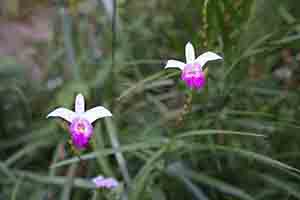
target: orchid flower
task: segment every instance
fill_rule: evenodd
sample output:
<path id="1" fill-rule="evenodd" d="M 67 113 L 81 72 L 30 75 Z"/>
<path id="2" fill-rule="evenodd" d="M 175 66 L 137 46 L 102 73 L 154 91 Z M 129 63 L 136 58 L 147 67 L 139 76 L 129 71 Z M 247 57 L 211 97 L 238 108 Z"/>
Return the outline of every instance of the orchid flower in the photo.
<path id="1" fill-rule="evenodd" d="M 91 180 L 93 181 L 93 183 L 97 186 L 95 187 L 99 188 L 114 189 L 115 188 L 119 185 L 118 181 L 113 178 L 104 178 L 103 176 L 99 176 Z"/>
<path id="2" fill-rule="evenodd" d="M 182 80 L 186 83 L 189 88 L 194 89 L 198 89 L 202 88 L 205 84 L 206 83 L 205 74 L 203 70 L 204 65 L 209 61 L 221 59 L 223 58 L 212 52 L 208 52 L 204 53 L 198 57 L 196 59 L 195 55 L 195 51 L 193 45 L 189 42 L 185 45 L 185 49 L 186 63 L 180 61 L 174 60 L 168 60 L 166 65 L 165 68 L 178 68 L 182 70 L 181 77 Z"/>
<path id="3" fill-rule="evenodd" d="M 71 134 L 72 142 L 77 149 L 83 149 L 87 147 L 89 143 L 89 141 L 93 134 L 93 128 L 92 123 L 98 119 L 104 117 L 108 117 L 112 116 L 111 112 L 102 106 L 98 106 L 86 111 L 85 110 L 85 102 L 83 94 L 77 94 L 75 102 L 75 112 L 70 110 L 66 108 L 61 107 L 56 109 L 47 115 L 47 118 L 52 117 L 59 117 L 65 120 L 70 123 L 69 130 Z"/>

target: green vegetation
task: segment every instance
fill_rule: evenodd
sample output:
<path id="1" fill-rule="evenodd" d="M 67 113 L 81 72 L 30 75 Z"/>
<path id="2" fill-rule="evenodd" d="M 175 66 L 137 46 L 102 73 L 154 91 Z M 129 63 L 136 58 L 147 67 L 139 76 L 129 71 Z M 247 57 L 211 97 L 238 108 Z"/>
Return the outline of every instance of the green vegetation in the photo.
<path id="1" fill-rule="evenodd" d="M 284 199 L 289 200 L 300 199 L 300 121 L 300 89 L 300 45 L 299 2 L 295 0 L 280 1 L 276 0 L 157 0 L 141 1 L 117 0 L 117 11 L 115 17 L 109 8 L 111 1 L 104 7 L 101 0 L 81 1 L 53 1 L 52 5 L 31 1 L 32 8 L 23 10 L 21 1 L 13 0 L 8 12 L 1 11 L 0 42 L 0 114 L 0 159 L 0 199 L 37 199 L 68 199 L 77 200 L 84 199 L 173 200 L 193 199 L 206 200 L 228 200 L 232 199 L 255 200 Z M 75 95 L 79 92 L 85 94 L 87 108 L 102 104 L 113 113 L 113 117 L 97 120 L 92 143 L 89 149 L 81 152 L 80 159 L 72 153 L 68 145 L 69 136 L 67 124 L 61 120 L 47 120 L 46 115 L 58 105 L 72 109 Z M 190 91 L 180 79 L 180 71 L 163 69 L 167 59 L 184 60 L 184 46 L 189 40 L 194 44 L 197 54 L 210 50 L 222 55 L 225 61 L 208 63 L 208 84 L 201 91 L 193 91 L 193 99 L 188 103 Z M 120 187 L 112 191 L 94 189 L 91 178 L 100 174 L 114 177 L 121 183 Z M 5 43 L 3 30 L 9 30 L 17 26 L 29 25 L 33 33 L 24 36 L 20 30 L 10 35 L 11 42 Z M 43 24 L 50 24 L 51 29 L 47 29 Z M 112 35 L 112 23 L 115 30 Z"/>

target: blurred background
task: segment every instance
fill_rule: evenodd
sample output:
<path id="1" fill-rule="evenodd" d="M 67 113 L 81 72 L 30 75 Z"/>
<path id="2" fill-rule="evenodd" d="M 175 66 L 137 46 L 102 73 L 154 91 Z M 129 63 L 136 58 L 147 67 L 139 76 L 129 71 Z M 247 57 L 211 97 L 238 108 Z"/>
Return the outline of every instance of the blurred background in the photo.
<path id="1" fill-rule="evenodd" d="M 287 200 L 300 199 L 300 134 L 300 92 L 300 9 L 298 0 L 150 0 L 146 1 L 126 0 L 26 0 L 0 0 L 0 162 L 0 200 L 32 200 L 83 199 L 174 200 L 229 200 L 233 199 L 258 200 L 280 199 Z M 81 152 L 81 161 L 73 154 L 68 142 L 69 138 L 68 125 L 60 119 L 46 120 L 47 114 L 59 105 L 73 110 L 75 94 L 84 93 L 87 109 L 100 104 L 112 111 L 114 118 L 102 119 L 96 122 L 94 135 L 89 149 Z M 176 70 L 162 70 L 168 59 L 184 60 L 184 46 L 189 41 L 193 42 L 198 56 L 208 50 L 213 51 L 225 58 L 223 62 L 212 62 L 208 64 L 208 83 L 204 89 L 193 92 L 193 100 L 188 102 L 187 94 L 191 92 L 180 80 L 180 72 Z M 95 190 L 90 180 L 99 174 L 116 177 L 121 186 L 114 190 Z"/>

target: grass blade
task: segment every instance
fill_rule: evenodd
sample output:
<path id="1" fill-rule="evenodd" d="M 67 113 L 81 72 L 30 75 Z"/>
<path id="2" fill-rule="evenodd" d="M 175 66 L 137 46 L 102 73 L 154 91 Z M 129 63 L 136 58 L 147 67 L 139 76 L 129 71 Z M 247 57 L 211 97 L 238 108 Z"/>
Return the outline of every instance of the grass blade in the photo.
<path id="1" fill-rule="evenodd" d="M 210 129 L 212 130 L 202 130 L 190 131 L 179 135 L 175 137 L 177 138 L 177 139 L 189 137 L 198 136 L 213 135 L 218 134 L 235 135 L 245 136 L 262 137 L 266 137 L 265 135 L 253 133 L 245 132 L 236 131 L 222 130 L 216 130 Z"/>
<path id="2" fill-rule="evenodd" d="M 155 162 L 157 162 L 160 157 L 167 151 L 168 147 L 168 145 L 167 145 L 165 146 L 164 146 L 159 150 L 150 158 L 148 160 L 144 166 L 140 169 L 134 180 L 134 190 L 132 190 L 132 192 L 129 197 L 131 197 L 128 199 L 136 200 L 140 199 L 140 196 L 145 186 L 147 178 L 150 176 L 151 171 L 155 168 L 156 168 Z"/>
<path id="3" fill-rule="evenodd" d="M 115 127 L 111 119 L 112 118 L 105 118 L 105 122 L 109 135 L 113 149 L 115 149 L 115 150 L 120 148 L 120 144 L 116 133 L 117 132 Z M 122 152 L 117 152 L 116 150 L 115 154 L 118 164 L 122 173 L 124 179 L 129 186 L 131 181 L 127 167 L 126 162 L 123 156 Z"/>
<path id="4" fill-rule="evenodd" d="M 168 167 L 168 172 L 175 176 L 178 176 L 187 177 L 193 180 L 201 183 L 208 186 L 215 188 L 220 191 L 227 194 L 238 197 L 245 200 L 253 200 L 253 197 L 238 188 L 228 184 L 220 180 L 218 180 L 212 177 L 199 173 L 197 173 L 187 168 L 180 163 L 176 163 L 169 166 Z"/>
<path id="5" fill-rule="evenodd" d="M 81 159 L 84 160 L 96 159 L 96 157 L 100 155 L 103 156 L 107 156 L 115 154 L 117 152 L 133 152 L 139 150 L 152 148 L 156 147 L 160 147 L 162 145 L 166 143 L 167 142 L 161 141 L 157 142 L 149 143 L 144 142 L 126 145 L 124 145 L 116 149 L 108 148 L 110 149 L 104 149 L 94 152 L 86 154 L 81 156 Z M 51 168 L 54 168 L 63 166 L 71 164 L 75 162 L 80 162 L 80 160 L 76 157 L 74 157 L 51 165 Z"/>

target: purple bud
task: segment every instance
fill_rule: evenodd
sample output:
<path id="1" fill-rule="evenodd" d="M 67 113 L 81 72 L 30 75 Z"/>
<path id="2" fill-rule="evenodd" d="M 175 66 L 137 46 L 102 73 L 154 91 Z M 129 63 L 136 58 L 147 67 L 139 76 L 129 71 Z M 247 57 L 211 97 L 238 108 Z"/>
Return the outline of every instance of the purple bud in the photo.
<path id="1" fill-rule="evenodd" d="M 92 180 L 98 189 L 99 188 L 113 189 L 115 188 L 119 185 L 118 181 L 113 178 L 105 178 L 101 176 L 99 176 L 97 177 Z"/>

